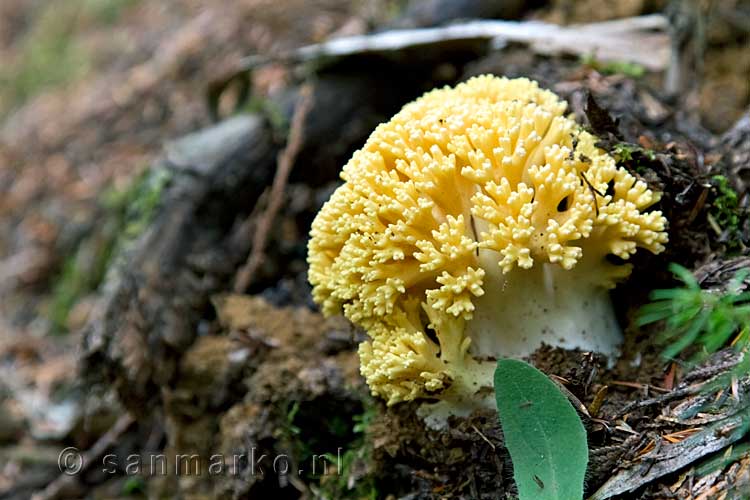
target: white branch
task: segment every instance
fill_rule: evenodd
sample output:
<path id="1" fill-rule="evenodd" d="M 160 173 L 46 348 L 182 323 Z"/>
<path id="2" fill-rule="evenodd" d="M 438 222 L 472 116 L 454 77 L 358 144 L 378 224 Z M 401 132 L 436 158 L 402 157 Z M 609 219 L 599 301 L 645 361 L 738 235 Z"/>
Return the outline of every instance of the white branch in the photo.
<path id="1" fill-rule="evenodd" d="M 393 30 L 379 33 L 333 39 L 320 44 L 305 46 L 282 55 L 278 59 L 304 62 L 322 58 L 340 57 L 377 52 L 391 52 L 416 47 L 454 41 L 486 40 L 493 46 L 501 46 L 508 42 L 525 43 L 538 53 L 553 54 L 593 55 L 600 61 L 621 61 L 639 64 L 652 71 L 662 70 L 667 67 L 670 55 L 669 37 L 666 32 L 667 19 L 660 15 L 650 15 L 605 22 L 565 26 L 535 21 L 518 22 L 493 20 L 480 20 L 434 28 Z M 251 56 L 242 61 L 244 67 L 253 67 L 270 59 Z"/>

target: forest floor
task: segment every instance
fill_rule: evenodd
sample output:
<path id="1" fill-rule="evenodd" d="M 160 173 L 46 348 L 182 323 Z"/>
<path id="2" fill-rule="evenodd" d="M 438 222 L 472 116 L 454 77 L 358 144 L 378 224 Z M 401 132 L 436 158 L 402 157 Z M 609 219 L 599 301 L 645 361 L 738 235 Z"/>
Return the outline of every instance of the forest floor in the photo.
<path id="1" fill-rule="evenodd" d="M 534 364 L 563 383 L 585 410 L 591 457 L 586 491 L 626 489 L 601 498 L 714 498 L 750 484 L 750 458 L 731 449 L 742 441 L 718 440 L 710 451 L 688 440 L 692 435 L 734 436 L 732 409 L 721 406 L 710 419 L 690 412 L 707 396 L 700 388 L 734 361 L 730 349 L 691 369 L 662 360 L 654 329 L 635 328 L 633 318 L 652 290 L 675 285 L 666 265 L 675 262 L 695 272 L 704 288 L 722 290 L 736 269 L 748 267 L 750 152 L 750 5 L 739 0 L 728 0 L 682 14 L 673 2 L 633 1 L 458 2 L 454 13 L 444 2 L 327 0 L 235 0 L 208 7 L 195 0 L 142 1 L 128 0 L 49 2 L 5 0 L 0 4 L 0 332 L 0 498 L 367 498 L 511 498 L 514 493 L 510 463 L 494 413 L 476 414 L 443 433 L 425 428 L 411 403 L 389 408 L 371 397 L 360 375 L 356 347 L 365 335 L 342 318 L 323 318 L 312 302 L 306 276 L 306 242 L 311 220 L 338 183 L 338 170 L 376 125 L 424 91 L 484 73 L 533 78 L 568 101 L 578 120 L 604 139 L 602 144 L 622 165 L 665 193 L 660 205 L 670 221 L 670 245 L 664 255 L 637 258 L 635 275 L 613 293 L 627 339 L 622 358 L 610 370 L 591 354 L 544 348 L 531 357 Z M 276 56 L 299 46 L 396 27 L 427 27 L 469 17 L 499 17 L 566 24 L 604 21 L 664 11 L 685 24 L 675 35 L 684 58 L 676 94 L 666 95 L 666 72 L 598 61 L 595 56 L 545 55 L 517 43 L 491 51 L 471 45 L 389 55 L 356 56 L 328 65 L 273 63 L 240 72 L 247 55 Z M 287 179 L 277 173 L 277 155 L 285 151 L 294 113 L 307 93 L 311 102 Z M 69 446 L 83 452 L 84 468 L 72 476 L 60 472 L 60 452 Z M 202 473 L 173 473 L 177 455 L 195 456 Z M 212 457 L 241 457 L 237 465 L 208 473 Z M 154 458 L 166 457 L 168 473 L 152 470 Z M 298 473 L 280 473 L 277 458 Z M 265 456 L 260 474 L 251 458 Z M 727 224 L 727 203 L 738 217 Z M 670 461 L 676 453 L 690 460 Z"/>

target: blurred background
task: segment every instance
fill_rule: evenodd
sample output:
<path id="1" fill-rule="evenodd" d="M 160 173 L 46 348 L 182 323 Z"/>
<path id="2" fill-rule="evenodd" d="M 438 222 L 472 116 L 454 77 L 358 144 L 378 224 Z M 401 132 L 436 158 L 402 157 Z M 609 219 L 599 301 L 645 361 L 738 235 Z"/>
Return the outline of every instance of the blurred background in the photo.
<path id="1" fill-rule="evenodd" d="M 519 0 L 225 0 L 214 2 L 191 0 L 1 0 L 0 5 L 0 498 L 26 498 L 58 477 L 56 459 L 61 443 L 92 444 L 115 419 L 106 409 L 116 398 L 105 390 L 91 403 L 88 387 L 81 387 L 80 347 L 113 263 L 125 242 L 137 235 L 158 205 L 163 182 L 151 169 L 172 141 L 242 112 L 262 112 L 271 120 L 286 113 L 284 94 L 304 80 L 306 69 L 275 61 L 249 71 L 247 87 L 229 85 L 249 56 L 279 56 L 294 48 L 335 38 L 391 29 L 438 26 L 471 18 L 541 21 L 567 26 L 660 13 L 666 15 L 673 56 L 668 68 L 653 72 L 639 64 L 598 61 L 596 54 L 531 54 L 527 48 L 511 43 L 482 58 L 461 55 L 442 64 L 418 65 L 410 54 L 399 70 L 383 75 L 391 84 L 374 113 L 380 119 L 423 90 L 485 71 L 529 74 L 531 68 L 555 83 L 561 73 L 571 83 L 603 74 L 609 83 L 632 79 L 659 98 L 644 101 L 656 123 L 666 104 L 679 111 L 675 130 L 684 125 L 685 135 L 711 144 L 738 121 L 750 104 L 750 2 L 743 0 L 538 0 L 527 2 Z M 291 223 L 281 224 L 267 244 L 282 257 L 269 257 L 259 276 L 247 289 L 281 305 L 309 303 L 304 276 L 304 242 L 309 220 L 336 183 L 335 171 L 378 120 L 349 121 L 350 142 L 324 154 L 317 149 L 314 166 L 298 165 L 286 213 Z M 138 492 L 144 485 L 133 481 L 116 486 Z M 330 130 L 317 139 L 336 145 L 335 133 Z M 92 485 L 78 487 L 70 498 L 86 495 Z M 266 103 L 277 98 L 278 110 Z"/>

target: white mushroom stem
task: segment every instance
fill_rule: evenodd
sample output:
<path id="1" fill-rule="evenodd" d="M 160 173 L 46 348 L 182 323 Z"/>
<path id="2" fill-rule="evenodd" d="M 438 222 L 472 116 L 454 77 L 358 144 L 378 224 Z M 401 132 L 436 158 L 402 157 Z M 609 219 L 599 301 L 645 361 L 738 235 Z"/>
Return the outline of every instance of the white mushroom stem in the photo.
<path id="1" fill-rule="evenodd" d="M 602 286 L 602 276 L 587 276 L 583 270 L 588 266 L 580 265 L 570 271 L 553 264 L 537 264 L 530 269 L 517 268 L 504 275 L 497 265 L 497 258 L 492 251 L 482 251 L 479 256 L 486 273 L 484 283 L 485 294 L 475 300 L 475 309 L 472 321 L 467 322 L 466 333 L 472 340 L 469 351 L 475 359 L 497 359 L 503 357 L 524 357 L 530 355 L 544 343 L 551 346 L 597 352 L 613 359 L 617 356 L 622 334 L 615 316 L 608 290 Z"/>
<path id="2" fill-rule="evenodd" d="M 430 428 L 445 429 L 448 416 L 466 416 L 478 408 L 494 409 L 493 375 L 497 359 L 508 357 L 521 358 L 531 354 L 544 344 L 552 346 L 601 353 L 613 361 L 618 357 L 622 333 L 615 316 L 608 290 L 601 285 L 602 275 L 588 276 L 581 271 L 589 267 L 583 263 L 571 271 L 552 264 L 538 264 L 530 269 L 517 268 L 503 275 L 492 252 L 484 250 L 479 253 L 483 268 L 489 271 L 485 276 L 484 295 L 476 299 L 473 320 L 466 322 L 465 334 L 472 340 L 464 362 L 447 367 L 453 379 L 451 385 L 441 396 L 441 402 L 423 404 L 418 412 Z"/>

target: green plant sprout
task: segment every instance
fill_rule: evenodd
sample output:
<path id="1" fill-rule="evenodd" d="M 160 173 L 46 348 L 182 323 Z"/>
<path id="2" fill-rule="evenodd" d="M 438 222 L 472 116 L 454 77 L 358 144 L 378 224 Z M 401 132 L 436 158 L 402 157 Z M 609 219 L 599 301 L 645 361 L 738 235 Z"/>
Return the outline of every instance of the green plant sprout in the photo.
<path id="1" fill-rule="evenodd" d="M 653 150 L 644 148 L 638 145 L 622 142 L 615 145 L 614 146 L 611 152 L 618 161 L 619 162 L 628 162 L 633 160 L 633 153 L 639 153 L 651 161 L 656 160 L 656 154 Z"/>
<path id="2" fill-rule="evenodd" d="M 598 59 L 592 54 L 588 54 L 581 57 L 581 63 L 603 74 L 609 75 L 616 74 L 621 74 L 633 78 L 641 78 L 646 72 L 645 68 L 639 64 L 626 61 L 602 61 Z"/>
<path id="3" fill-rule="evenodd" d="M 747 268 L 737 273 L 730 282 L 723 293 L 703 290 L 691 272 L 677 264 L 671 264 L 670 269 L 677 279 L 682 282 L 682 286 L 678 288 L 654 290 L 650 297 L 652 302 L 641 308 L 637 320 L 637 325 L 642 326 L 660 321 L 665 321 L 661 338 L 667 345 L 663 353 L 664 358 L 672 359 L 692 346 L 699 348 L 689 361 L 696 362 L 717 351 L 730 343 L 737 349 L 744 352 L 750 345 L 750 292 L 742 292 L 742 283 L 750 272 Z M 742 364 L 745 368 L 750 364 L 743 360 Z"/>
<path id="4" fill-rule="evenodd" d="M 367 397 L 363 399 L 364 405 L 362 413 L 352 416 L 353 425 L 352 430 L 355 436 L 344 452 L 340 457 L 331 453 L 324 455 L 329 462 L 341 467 L 337 474 L 327 477 L 323 477 L 319 486 L 324 498 L 334 498 L 358 500 L 374 500 L 380 497 L 374 476 L 368 473 L 361 474 L 353 483 L 351 479 L 357 472 L 357 468 L 362 469 L 372 452 L 372 444 L 366 433 L 377 415 L 377 407 L 372 399 Z"/>
<path id="5" fill-rule="evenodd" d="M 730 185 L 728 179 L 722 175 L 716 175 L 711 178 L 712 182 L 716 189 L 717 195 L 711 205 L 711 213 L 715 220 L 722 228 L 727 229 L 736 228 L 739 222 L 738 205 L 738 195 Z"/>

